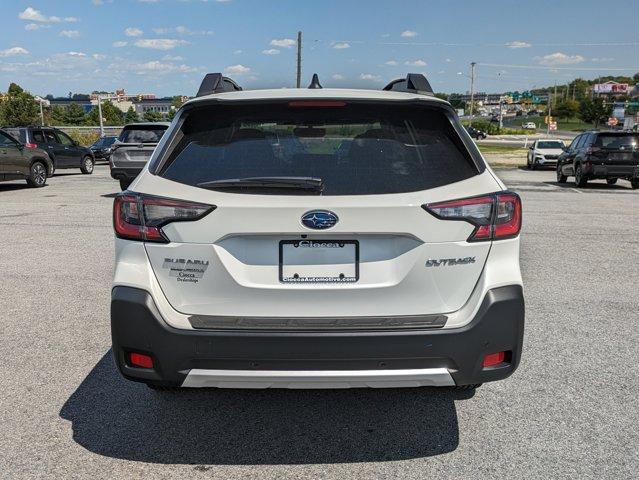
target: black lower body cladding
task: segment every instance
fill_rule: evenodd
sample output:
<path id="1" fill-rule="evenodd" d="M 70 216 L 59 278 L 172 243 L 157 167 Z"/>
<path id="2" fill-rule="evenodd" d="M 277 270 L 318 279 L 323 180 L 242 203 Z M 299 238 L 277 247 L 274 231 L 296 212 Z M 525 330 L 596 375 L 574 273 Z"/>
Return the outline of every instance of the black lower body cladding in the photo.
<path id="1" fill-rule="evenodd" d="M 512 374 L 520 362 L 524 328 L 524 304 L 522 288 L 514 285 L 488 290 L 474 319 L 464 327 L 449 329 L 319 332 L 291 331 L 240 331 L 186 330 L 171 328 L 162 318 L 150 294 L 146 291 L 117 285 L 112 291 L 111 316 L 113 351 L 116 363 L 122 375 L 131 380 L 170 386 L 181 386 L 190 369 L 269 370 L 366 370 L 420 368 L 447 368 L 457 385 L 475 384 L 503 379 Z M 146 353 L 153 357 L 154 369 L 144 369 L 130 366 L 127 361 L 128 352 Z M 493 367 L 483 368 L 484 355 L 507 351 L 506 362 Z"/>

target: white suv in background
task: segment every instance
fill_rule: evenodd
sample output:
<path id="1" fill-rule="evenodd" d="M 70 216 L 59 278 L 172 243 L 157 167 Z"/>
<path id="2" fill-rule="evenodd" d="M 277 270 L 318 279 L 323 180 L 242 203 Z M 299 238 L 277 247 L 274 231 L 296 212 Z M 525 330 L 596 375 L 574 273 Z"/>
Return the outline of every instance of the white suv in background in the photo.
<path id="1" fill-rule="evenodd" d="M 311 388 L 453 386 L 467 388 L 509 376 L 520 363 L 524 325 L 524 303 L 519 263 L 519 235 L 523 213 L 518 195 L 509 191 L 489 168 L 448 103 L 434 97 L 425 76 L 413 74 L 390 83 L 383 91 L 323 89 L 315 76 L 310 88 L 245 91 L 221 74 L 207 74 L 196 98 L 184 104 L 138 178 L 114 202 L 116 259 L 111 308 L 113 351 L 119 370 L 126 378 L 147 383 L 150 387 Z"/>
<path id="2" fill-rule="evenodd" d="M 538 139 L 530 146 L 527 155 L 527 167 L 530 169 L 536 169 L 537 167 L 552 166 L 556 166 L 559 156 L 564 152 L 565 145 L 562 140 L 552 139 Z"/>

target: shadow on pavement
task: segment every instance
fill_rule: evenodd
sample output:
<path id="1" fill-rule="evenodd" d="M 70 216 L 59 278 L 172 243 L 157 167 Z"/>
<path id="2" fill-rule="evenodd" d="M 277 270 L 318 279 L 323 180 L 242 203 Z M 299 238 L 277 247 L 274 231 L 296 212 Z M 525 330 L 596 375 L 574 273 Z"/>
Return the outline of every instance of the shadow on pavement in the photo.
<path id="1" fill-rule="evenodd" d="M 620 191 L 627 190 L 631 189 L 629 183 L 624 184 L 618 182 L 617 184 L 609 185 L 604 182 L 589 182 L 586 187 L 582 188 L 576 186 L 574 182 L 570 181 L 565 183 L 561 183 L 554 181 L 546 181 L 542 183 L 562 188 L 599 191 L 599 190 Z"/>
<path id="2" fill-rule="evenodd" d="M 25 180 L 15 180 L 21 183 L 10 183 L 0 182 L 0 193 L 6 191 L 11 191 L 28 189 L 32 189 L 36 190 L 36 189 L 27 184 Z M 46 188 L 48 185 L 45 184 L 42 188 Z M 47 181 L 51 180 L 48 177 Z"/>
<path id="3" fill-rule="evenodd" d="M 229 390 L 203 389 L 172 392 L 155 392 L 143 385 L 124 380 L 117 372 L 109 350 L 66 402 L 60 413 L 61 417 L 72 422 L 74 440 L 89 451 L 109 457 L 152 463 L 253 465 L 258 464 L 296 464 L 386 461 L 437 455 L 454 451 L 459 443 L 457 418 L 454 400 L 470 398 L 475 392 L 455 392 L 448 389 L 425 388 L 403 389 L 303 390 Z"/>

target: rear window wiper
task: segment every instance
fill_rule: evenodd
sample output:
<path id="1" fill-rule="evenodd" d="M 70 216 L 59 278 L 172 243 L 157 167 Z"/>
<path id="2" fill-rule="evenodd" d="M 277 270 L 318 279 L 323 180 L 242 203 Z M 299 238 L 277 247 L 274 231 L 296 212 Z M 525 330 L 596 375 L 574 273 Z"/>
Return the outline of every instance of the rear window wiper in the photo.
<path id="1" fill-rule="evenodd" d="M 222 179 L 198 183 L 198 187 L 209 189 L 259 189 L 263 188 L 268 189 L 283 189 L 300 190 L 304 191 L 322 193 L 324 186 L 322 178 L 308 177 L 283 177 L 275 176 L 273 177 L 250 177 L 230 179 Z"/>

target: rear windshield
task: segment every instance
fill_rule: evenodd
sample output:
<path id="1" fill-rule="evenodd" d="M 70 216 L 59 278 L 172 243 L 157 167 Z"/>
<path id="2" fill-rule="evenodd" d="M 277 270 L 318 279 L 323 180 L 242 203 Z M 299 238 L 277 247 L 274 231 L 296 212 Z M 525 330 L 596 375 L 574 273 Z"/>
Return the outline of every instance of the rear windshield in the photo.
<path id="1" fill-rule="evenodd" d="M 148 126 L 144 126 L 124 127 L 118 138 L 119 142 L 130 143 L 158 143 L 160 140 L 167 127 L 163 125 L 152 125 Z"/>
<path id="2" fill-rule="evenodd" d="M 564 147 L 564 143 L 557 141 L 539 141 L 537 145 L 537 148 L 542 149 L 560 149 Z"/>
<path id="3" fill-rule="evenodd" d="M 607 149 L 635 149 L 639 148 L 639 135 L 635 134 L 620 133 L 618 134 L 598 134 L 594 146 Z"/>
<path id="4" fill-rule="evenodd" d="M 160 175 L 168 179 L 194 186 L 205 182 L 252 177 L 310 177 L 322 179 L 324 195 L 388 194 L 424 190 L 470 178 L 478 173 L 477 168 L 450 121 L 442 110 L 411 105 L 367 104 L 336 102 L 293 102 L 244 105 L 222 105 L 203 107 L 190 113 L 182 126 L 181 139 L 170 154 Z"/>

